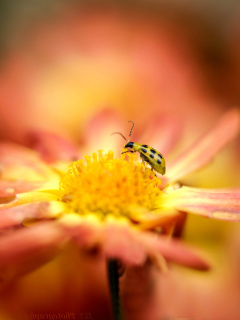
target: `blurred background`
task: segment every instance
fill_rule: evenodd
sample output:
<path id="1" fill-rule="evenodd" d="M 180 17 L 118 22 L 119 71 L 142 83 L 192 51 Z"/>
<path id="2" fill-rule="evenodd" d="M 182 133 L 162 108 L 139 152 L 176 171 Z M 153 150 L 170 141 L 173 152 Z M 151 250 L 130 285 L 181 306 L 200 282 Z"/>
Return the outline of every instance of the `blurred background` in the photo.
<path id="1" fill-rule="evenodd" d="M 193 1 L 189 0 L 121 1 L 39 0 L 1 0 L 0 57 L 0 139 L 13 141 L 25 144 L 26 134 L 32 130 L 45 130 L 54 132 L 72 140 L 77 143 L 86 140 L 88 124 L 100 112 L 108 110 L 117 112 L 123 119 L 122 132 L 129 132 L 127 120 L 134 120 L 137 130 L 145 131 L 156 117 L 174 117 L 183 128 L 180 150 L 213 125 L 224 111 L 240 104 L 240 3 L 234 0 L 222 1 L 211 0 Z M 240 277 L 236 270 L 240 261 L 235 260 L 234 246 L 239 249 L 238 224 L 208 220 L 191 216 L 187 224 L 185 237 L 188 242 L 197 243 L 211 255 L 218 272 L 211 274 L 214 278 L 222 275 L 226 283 L 234 283 L 231 277 Z M 202 187 L 231 187 L 240 185 L 239 160 L 239 142 L 237 141 L 225 149 L 209 167 L 186 178 L 184 182 L 190 185 Z M 30 275 L 19 285 L 28 288 L 32 278 L 48 278 L 46 270 L 39 270 L 40 274 Z M 28 296 L 22 303 L 30 310 L 34 304 Z M 234 297 L 240 293 L 229 285 L 229 289 Z M 95 137 L 96 146 L 101 150 L 104 146 L 98 146 L 98 137 Z M 106 136 L 110 133 L 107 127 Z"/>
<path id="2" fill-rule="evenodd" d="M 197 134 L 203 126 L 211 124 L 217 113 L 238 103 L 240 98 L 239 93 L 239 5 L 237 1 L 173 1 L 90 1 L 38 0 L 8 1 L 1 0 L 1 49 L 0 100 L 1 136 L 22 141 L 26 129 L 36 128 L 47 129 L 68 135 L 77 140 L 86 121 L 98 110 L 105 108 L 115 108 L 127 119 L 133 119 L 142 127 L 147 125 L 146 120 L 153 115 L 166 112 L 175 114 L 180 118 L 192 117 L 185 125 L 192 127 Z"/>

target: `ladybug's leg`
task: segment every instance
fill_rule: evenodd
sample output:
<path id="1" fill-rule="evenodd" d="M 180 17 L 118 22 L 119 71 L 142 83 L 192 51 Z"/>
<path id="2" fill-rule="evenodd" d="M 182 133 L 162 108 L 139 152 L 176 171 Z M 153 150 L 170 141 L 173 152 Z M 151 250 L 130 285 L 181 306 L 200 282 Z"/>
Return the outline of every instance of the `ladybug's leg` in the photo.
<path id="1" fill-rule="evenodd" d="M 149 163 L 148 159 L 144 154 L 140 153 L 140 156 L 144 165 L 144 166 L 146 170 L 146 166 L 145 162 L 147 162 L 150 166 L 152 171 L 154 172 L 155 176 L 157 176 L 154 171 L 154 169 L 152 165 L 150 164 L 152 163 Z"/>
<path id="2" fill-rule="evenodd" d="M 156 177 L 158 176 L 155 174 L 153 166 L 151 164 L 151 169 Z"/>
<path id="3" fill-rule="evenodd" d="M 149 163 L 148 159 L 144 154 L 140 153 L 140 156 L 142 160 L 143 165 L 144 163 L 145 170 L 147 168 L 146 165 L 145 161 L 146 162 L 150 165 L 152 172 L 153 170 L 153 165 L 152 167 L 151 163 Z"/>
<path id="4" fill-rule="evenodd" d="M 143 163 L 145 170 L 146 168 L 145 160 L 146 162 L 146 160 L 143 154 L 140 153 L 140 158 L 141 156 L 142 162 Z"/>
<path id="5" fill-rule="evenodd" d="M 134 151 L 129 149 L 130 150 L 125 151 L 120 154 L 123 154 L 129 152 L 134 153 Z"/>

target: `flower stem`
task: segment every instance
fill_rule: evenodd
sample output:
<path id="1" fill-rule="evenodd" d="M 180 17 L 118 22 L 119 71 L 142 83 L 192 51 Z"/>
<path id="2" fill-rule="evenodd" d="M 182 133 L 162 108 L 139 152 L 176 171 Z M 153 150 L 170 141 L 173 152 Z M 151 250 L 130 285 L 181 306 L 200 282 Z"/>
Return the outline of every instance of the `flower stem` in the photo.
<path id="1" fill-rule="evenodd" d="M 111 259 L 107 261 L 108 281 L 109 281 L 110 291 L 111 296 L 114 319 L 115 320 L 122 320 L 121 312 L 120 308 L 119 297 L 119 279 L 118 268 L 118 264 L 117 260 Z"/>

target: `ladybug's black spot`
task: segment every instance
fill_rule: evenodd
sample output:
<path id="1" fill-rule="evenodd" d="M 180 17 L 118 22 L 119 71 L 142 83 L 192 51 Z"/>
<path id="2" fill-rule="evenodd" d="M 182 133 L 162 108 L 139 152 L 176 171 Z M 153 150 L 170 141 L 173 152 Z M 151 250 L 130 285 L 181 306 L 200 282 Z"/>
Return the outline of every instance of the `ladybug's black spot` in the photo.
<path id="1" fill-rule="evenodd" d="M 146 149 L 141 147 L 141 151 L 144 151 L 142 152 L 147 153 L 147 150 Z"/>
<path id="2" fill-rule="evenodd" d="M 162 155 L 158 153 L 158 157 L 161 159 L 162 159 Z"/>
<path id="3" fill-rule="evenodd" d="M 150 149 L 150 152 L 154 154 L 157 152 L 153 149 Z"/>
<path id="4" fill-rule="evenodd" d="M 148 148 L 148 145 L 142 145 L 142 147 L 147 148 Z"/>
<path id="5" fill-rule="evenodd" d="M 161 164 L 161 160 L 157 159 L 157 163 L 160 164 Z"/>
<path id="6" fill-rule="evenodd" d="M 154 154 L 150 154 L 150 157 L 153 158 L 154 158 Z"/>

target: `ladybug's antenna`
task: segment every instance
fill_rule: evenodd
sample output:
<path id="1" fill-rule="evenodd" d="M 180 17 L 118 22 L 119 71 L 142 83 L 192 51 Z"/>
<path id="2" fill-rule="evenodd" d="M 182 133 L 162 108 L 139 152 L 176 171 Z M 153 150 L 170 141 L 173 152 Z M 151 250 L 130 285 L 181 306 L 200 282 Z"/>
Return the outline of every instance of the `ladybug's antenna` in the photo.
<path id="1" fill-rule="evenodd" d="M 127 121 L 132 123 L 132 125 L 129 135 L 129 139 L 127 140 L 124 135 L 120 132 L 115 132 L 111 133 L 111 135 L 118 134 L 121 136 L 122 136 L 123 139 L 127 141 L 129 141 L 132 133 L 132 131 L 134 127 L 134 122 L 132 121 Z"/>
<path id="2" fill-rule="evenodd" d="M 127 140 L 123 134 L 119 132 L 114 132 L 112 133 L 111 134 L 111 135 L 118 134 L 121 136 L 127 141 Z"/>
<path id="3" fill-rule="evenodd" d="M 132 123 L 131 131 L 130 129 L 129 137 L 128 141 L 129 141 L 132 133 L 132 131 L 134 127 L 134 122 L 132 121 L 127 121 Z"/>

